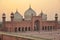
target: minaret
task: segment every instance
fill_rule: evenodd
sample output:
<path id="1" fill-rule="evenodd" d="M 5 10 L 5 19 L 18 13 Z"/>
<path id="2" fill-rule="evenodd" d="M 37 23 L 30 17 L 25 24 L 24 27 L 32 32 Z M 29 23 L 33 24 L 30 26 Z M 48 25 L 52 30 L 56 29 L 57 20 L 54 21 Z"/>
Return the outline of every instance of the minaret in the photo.
<path id="1" fill-rule="evenodd" d="M 14 13 L 12 11 L 11 16 L 11 22 L 13 22 L 14 18 Z"/>
<path id="2" fill-rule="evenodd" d="M 6 31 L 6 25 L 5 24 L 6 20 L 6 16 L 4 12 L 2 15 L 2 24 L 3 28 L 2 26 L 2 31 Z"/>
<path id="3" fill-rule="evenodd" d="M 6 20 L 6 16 L 4 12 L 2 15 L 2 20 L 4 24 Z"/>
<path id="4" fill-rule="evenodd" d="M 58 14 L 56 12 L 55 17 L 55 26 L 56 26 L 55 28 L 57 31 L 58 27 L 57 25 L 58 21 Z"/>
<path id="5" fill-rule="evenodd" d="M 58 19 L 58 14 L 56 12 L 55 16 L 55 20 L 57 23 Z"/>

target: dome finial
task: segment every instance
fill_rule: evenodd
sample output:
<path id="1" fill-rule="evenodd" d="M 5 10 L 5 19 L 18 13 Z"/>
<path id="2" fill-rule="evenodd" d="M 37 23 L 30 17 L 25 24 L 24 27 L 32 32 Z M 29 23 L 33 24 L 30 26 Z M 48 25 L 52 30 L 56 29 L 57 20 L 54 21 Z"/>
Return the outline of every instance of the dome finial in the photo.
<path id="1" fill-rule="evenodd" d="M 17 12 L 18 12 L 17 8 L 16 11 Z"/>
<path id="2" fill-rule="evenodd" d="M 41 14 L 43 14 L 43 11 L 41 9 Z"/>
<path id="3" fill-rule="evenodd" d="M 42 13 L 43 13 L 42 9 L 41 12 Z"/>
<path id="4" fill-rule="evenodd" d="M 43 15 L 43 11 L 41 9 L 41 17 Z"/>
<path id="5" fill-rule="evenodd" d="M 19 13 L 17 8 L 15 13 Z"/>
<path id="6" fill-rule="evenodd" d="M 31 4 L 30 3 L 29 8 L 31 8 Z"/>

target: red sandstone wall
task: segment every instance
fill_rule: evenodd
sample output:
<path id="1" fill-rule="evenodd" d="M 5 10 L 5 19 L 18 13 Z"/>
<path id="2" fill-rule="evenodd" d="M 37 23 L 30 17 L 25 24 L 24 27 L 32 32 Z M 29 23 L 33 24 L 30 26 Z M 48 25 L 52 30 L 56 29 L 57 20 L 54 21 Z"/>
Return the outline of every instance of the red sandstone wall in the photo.
<path id="1" fill-rule="evenodd" d="M 2 35 L 1 33 L 0 36 L 0 40 L 3 40 Z"/>
<path id="2" fill-rule="evenodd" d="M 10 32 L 14 32 L 16 27 L 18 28 L 21 27 L 31 27 L 31 22 L 29 21 L 24 21 L 20 22 L 16 22 L 10 23 L 12 22 L 6 22 L 6 25 L 5 25 L 8 31 Z"/>
<path id="3" fill-rule="evenodd" d="M 40 16 L 33 16 L 31 21 L 32 21 L 31 25 L 32 23 L 32 30 L 34 30 L 34 24 L 36 20 L 40 21 L 40 29 L 43 29 L 41 28 L 42 26 L 42 20 Z"/>
<path id="4" fill-rule="evenodd" d="M 56 25 L 58 26 L 58 29 L 60 29 L 60 24 Z"/>
<path id="5" fill-rule="evenodd" d="M 46 21 L 42 23 L 42 26 L 54 26 L 55 28 L 55 23 L 53 22 L 48 21 L 50 22 L 48 22 Z"/>

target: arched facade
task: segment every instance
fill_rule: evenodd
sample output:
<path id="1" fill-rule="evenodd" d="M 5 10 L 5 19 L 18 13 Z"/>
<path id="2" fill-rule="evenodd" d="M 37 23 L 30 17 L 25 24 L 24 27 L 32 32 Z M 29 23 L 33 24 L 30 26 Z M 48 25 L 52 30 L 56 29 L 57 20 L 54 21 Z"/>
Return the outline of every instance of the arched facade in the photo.
<path id="1" fill-rule="evenodd" d="M 16 11 L 16 15 L 18 15 L 20 16 L 17 16 L 17 18 L 16 19 L 20 21 L 15 21 L 13 20 L 14 18 L 14 14 L 12 18 L 12 16 L 9 18 L 13 19 L 10 21 L 6 21 L 6 18 L 4 13 L 2 17 L 3 23 L 2 22 L 3 26 L 2 29 L 3 31 L 16 32 L 20 32 L 33 31 L 38 31 L 45 30 L 43 31 L 48 30 L 55 30 L 59 28 L 60 28 L 60 24 L 58 22 L 58 15 L 56 13 L 55 18 L 55 20 L 53 21 L 46 21 L 48 20 L 44 21 L 43 21 L 41 16 L 36 16 L 36 12 L 31 8 L 29 8 L 26 13 L 25 15 L 26 17 L 26 14 L 28 19 L 30 18 L 30 20 L 24 20 L 26 19 L 24 18 L 25 19 L 21 21 L 18 19 L 23 19 L 21 15 L 17 12 Z M 30 17 L 31 15 L 33 17 Z M 31 14 L 31 12 L 32 12 L 32 13 Z M 29 13 L 30 13 L 30 14 L 29 15 Z M 16 17 L 16 16 L 15 16 L 15 17 Z"/>
<path id="2" fill-rule="evenodd" d="M 39 31 L 40 29 L 40 22 L 41 21 L 37 20 L 34 22 L 34 31 Z"/>

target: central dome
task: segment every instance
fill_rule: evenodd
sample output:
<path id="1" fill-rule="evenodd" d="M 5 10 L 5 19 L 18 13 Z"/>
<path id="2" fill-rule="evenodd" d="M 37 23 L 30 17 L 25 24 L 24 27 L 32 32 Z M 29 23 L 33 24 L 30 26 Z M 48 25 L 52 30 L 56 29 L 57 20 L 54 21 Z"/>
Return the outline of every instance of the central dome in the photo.
<path id="1" fill-rule="evenodd" d="M 32 15 L 33 16 L 36 16 L 36 12 L 31 8 L 31 5 L 28 10 L 25 11 L 24 16 L 25 20 L 31 20 Z"/>

